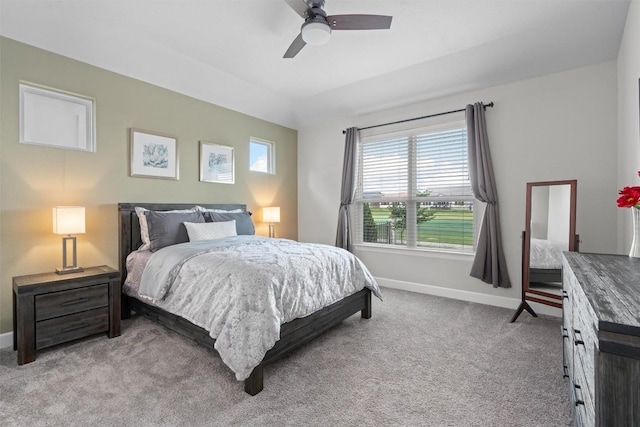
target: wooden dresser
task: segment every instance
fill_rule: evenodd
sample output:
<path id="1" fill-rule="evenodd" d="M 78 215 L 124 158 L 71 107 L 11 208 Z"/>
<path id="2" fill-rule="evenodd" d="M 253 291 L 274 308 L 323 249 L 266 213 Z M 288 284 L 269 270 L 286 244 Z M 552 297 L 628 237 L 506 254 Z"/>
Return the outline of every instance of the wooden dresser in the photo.
<path id="1" fill-rule="evenodd" d="M 640 259 L 627 256 L 565 252 L 563 262 L 563 309 L 564 375 L 568 378 L 574 412 L 575 424 L 579 426 L 640 426 Z"/>

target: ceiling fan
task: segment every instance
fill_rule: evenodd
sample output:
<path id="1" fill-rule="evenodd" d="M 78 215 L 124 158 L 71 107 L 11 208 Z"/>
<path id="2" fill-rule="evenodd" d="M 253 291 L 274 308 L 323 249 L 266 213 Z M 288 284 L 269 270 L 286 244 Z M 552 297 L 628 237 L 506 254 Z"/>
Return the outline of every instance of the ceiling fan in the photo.
<path id="1" fill-rule="evenodd" d="M 393 16 L 356 14 L 344 15 L 338 15 L 328 16 L 324 10 L 325 0 L 284 0 L 288 5 L 306 21 L 301 26 L 301 31 L 285 53 L 283 58 L 293 58 L 306 44 L 315 45 L 320 45 L 329 41 L 332 30 L 362 30 L 389 29 Z"/>

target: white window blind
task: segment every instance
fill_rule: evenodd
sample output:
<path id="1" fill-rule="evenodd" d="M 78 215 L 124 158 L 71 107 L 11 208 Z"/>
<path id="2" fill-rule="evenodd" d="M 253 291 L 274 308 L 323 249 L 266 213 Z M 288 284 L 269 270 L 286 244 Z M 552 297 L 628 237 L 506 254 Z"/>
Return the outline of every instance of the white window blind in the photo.
<path id="1" fill-rule="evenodd" d="M 391 137 L 375 137 L 363 138 L 359 146 L 359 159 L 358 182 L 356 194 L 356 239 L 360 244 L 380 244 L 413 248 L 417 247 L 451 251 L 474 252 L 474 199 L 469 179 L 466 130 L 464 123 L 458 123 L 453 126 L 395 134 Z"/>
<path id="2" fill-rule="evenodd" d="M 362 188 L 364 199 L 407 198 L 409 175 L 408 165 L 409 149 L 408 138 L 399 138 L 363 143 L 361 151 L 362 155 Z"/>

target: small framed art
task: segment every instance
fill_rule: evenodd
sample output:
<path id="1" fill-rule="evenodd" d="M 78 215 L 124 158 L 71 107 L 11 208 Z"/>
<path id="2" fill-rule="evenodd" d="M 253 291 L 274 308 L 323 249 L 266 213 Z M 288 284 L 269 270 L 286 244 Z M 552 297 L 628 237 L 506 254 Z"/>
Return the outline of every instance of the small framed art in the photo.
<path id="1" fill-rule="evenodd" d="M 130 129 L 130 141 L 131 151 L 130 176 L 135 177 L 140 177 L 179 180 L 178 154 L 178 142 L 177 138 L 172 136 L 135 129 Z"/>
<path id="2" fill-rule="evenodd" d="M 220 145 L 203 141 L 200 141 L 200 181 L 206 182 L 234 184 L 234 148 L 229 146 Z"/>

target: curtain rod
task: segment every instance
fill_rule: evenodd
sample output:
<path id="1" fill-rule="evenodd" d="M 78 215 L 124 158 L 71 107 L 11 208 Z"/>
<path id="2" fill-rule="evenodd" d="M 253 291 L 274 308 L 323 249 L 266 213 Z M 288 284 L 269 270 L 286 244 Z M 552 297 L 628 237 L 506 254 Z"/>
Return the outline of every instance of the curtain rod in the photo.
<path id="1" fill-rule="evenodd" d="M 429 115 L 413 118 L 398 121 L 387 123 L 369 126 L 357 129 L 358 131 L 396 124 L 408 122 L 422 119 L 435 117 L 465 111 L 466 109 L 461 109 L 444 112 Z M 495 103 L 491 102 L 487 104 L 482 103 L 484 108 L 493 107 Z M 347 130 L 343 130 L 342 133 L 345 134 Z"/>

